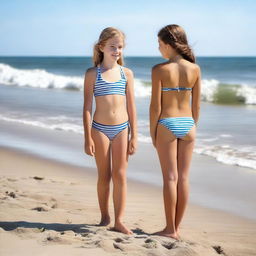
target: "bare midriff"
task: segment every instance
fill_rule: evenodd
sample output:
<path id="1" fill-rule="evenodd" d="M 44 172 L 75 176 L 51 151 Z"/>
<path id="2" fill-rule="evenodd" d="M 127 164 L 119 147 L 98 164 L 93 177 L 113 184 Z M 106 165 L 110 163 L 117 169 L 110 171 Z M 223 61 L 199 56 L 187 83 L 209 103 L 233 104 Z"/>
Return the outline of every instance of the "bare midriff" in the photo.
<path id="1" fill-rule="evenodd" d="M 95 98 L 96 104 L 96 108 L 94 114 L 93 120 L 99 123 L 103 124 L 107 124 L 111 125 L 120 124 L 127 121 L 128 120 L 128 116 L 126 104 L 126 97 L 121 95 L 106 95 L 102 96 L 99 96 Z"/>

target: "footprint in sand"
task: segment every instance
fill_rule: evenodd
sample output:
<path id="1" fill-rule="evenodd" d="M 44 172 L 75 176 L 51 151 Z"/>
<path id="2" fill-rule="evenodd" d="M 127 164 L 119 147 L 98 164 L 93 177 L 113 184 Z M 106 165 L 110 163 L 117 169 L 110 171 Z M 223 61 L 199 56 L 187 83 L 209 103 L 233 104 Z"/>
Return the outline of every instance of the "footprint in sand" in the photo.
<path id="1" fill-rule="evenodd" d="M 17 179 L 9 178 L 6 179 L 11 182 L 14 182 L 19 181 Z"/>
<path id="2" fill-rule="evenodd" d="M 35 238 L 39 232 L 40 233 L 42 232 L 37 228 L 31 228 L 25 227 L 27 228 L 21 227 L 17 227 L 17 228 L 11 231 L 11 233 L 12 233 L 22 238 Z"/>
<path id="3" fill-rule="evenodd" d="M 221 246 L 216 245 L 214 246 L 211 247 L 219 254 L 222 255 L 226 255 L 226 254 Z"/>
<path id="4" fill-rule="evenodd" d="M 177 247 L 176 243 L 174 242 L 163 242 L 161 245 L 167 249 L 169 250 L 174 249 Z"/>
<path id="5" fill-rule="evenodd" d="M 79 185 L 79 183 L 74 182 L 70 182 L 70 185 L 74 186 L 75 185 Z"/>
<path id="6" fill-rule="evenodd" d="M 118 237 L 120 238 L 117 238 L 114 240 L 116 243 L 129 244 L 132 242 L 127 239 L 125 239 Z"/>
<path id="7" fill-rule="evenodd" d="M 53 209 L 54 209 L 58 208 L 58 204 L 56 203 L 55 203 L 50 207 Z"/>
<path id="8" fill-rule="evenodd" d="M 6 193 L 5 191 L 6 195 L 10 196 L 8 197 L 16 198 L 17 197 L 15 193 L 14 192 L 10 192 L 6 191 Z"/>
<path id="9" fill-rule="evenodd" d="M 118 243 L 115 243 L 114 241 L 113 245 L 115 249 L 120 249 L 118 250 L 124 251 L 125 249 L 125 248 L 122 244 Z"/>
<path id="10" fill-rule="evenodd" d="M 42 194 L 28 194 L 30 195 L 25 195 L 25 197 L 28 197 L 37 201 L 38 204 L 42 204 L 46 205 L 46 209 L 49 210 L 52 208 L 52 209 L 56 209 L 58 206 L 57 200 L 51 196 Z"/>
<path id="11" fill-rule="evenodd" d="M 136 235 L 135 238 L 143 239 L 147 239 L 148 237 L 148 235 Z"/>
<path id="12" fill-rule="evenodd" d="M 148 249 L 158 248 L 159 246 L 158 245 L 158 241 L 157 241 L 153 239 L 149 238 L 145 240 L 144 243 L 146 243 L 142 246 Z"/>
<path id="13" fill-rule="evenodd" d="M 48 244 L 50 243 L 65 244 L 71 244 L 71 242 L 67 240 L 54 235 L 48 235 L 43 241 L 43 242 Z"/>
<path id="14" fill-rule="evenodd" d="M 39 212 L 45 212 L 49 210 L 44 207 L 34 207 L 36 208 L 32 208 L 31 210 L 35 210 Z"/>
<path id="15" fill-rule="evenodd" d="M 121 238 L 117 238 L 116 237 L 115 242 L 119 242 L 118 243 L 125 241 Z"/>
<path id="16" fill-rule="evenodd" d="M 42 180 L 44 180 L 44 177 L 42 177 L 34 176 L 33 179 L 41 181 Z"/>

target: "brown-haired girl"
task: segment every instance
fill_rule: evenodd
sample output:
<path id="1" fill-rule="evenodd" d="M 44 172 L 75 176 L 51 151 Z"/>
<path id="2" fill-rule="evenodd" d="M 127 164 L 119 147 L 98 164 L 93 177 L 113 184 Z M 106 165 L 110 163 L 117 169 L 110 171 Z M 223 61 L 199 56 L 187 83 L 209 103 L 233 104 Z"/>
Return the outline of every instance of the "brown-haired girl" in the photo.
<path id="1" fill-rule="evenodd" d="M 101 214 L 101 218 L 100 225 L 106 225 L 110 224 L 109 205 L 110 185 L 111 177 L 113 182 L 113 197 L 115 217 L 114 230 L 127 234 L 133 233 L 123 224 L 122 219 L 124 212 L 126 197 L 126 170 L 128 162 L 128 156 L 135 153 L 137 145 L 137 136 L 136 113 L 134 98 L 133 77 L 132 71 L 127 68 L 123 67 L 123 52 L 125 35 L 119 30 L 111 27 L 108 27 L 101 32 L 98 42 L 95 44 L 93 57 L 94 67 L 88 69 L 85 75 L 84 86 L 84 109 L 83 118 L 84 122 L 85 150 L 86 154 L 90 155 L 95 157 L 98 173 L 98 179 L 97 186 L 98 198 Z M 92 119 L 92 109 L 93 95 L 95 96 L 96 108 Z"/>
<path id="2" fill-rule="evenodd" d="M 200 68 L 195 62 L 195 58 L 187 40 L 185 32 L 179 25 L 169 25 L 162 28 L 158 34 L 159 50 L 163 58 L 168 60 L 153 67 L 152 72 L 152 92 L 150 108 L 150 131 L 153 144 L 157 150 L 161 166 L 163 177 L 163 192 L 166 221 L 166 226 L 163 230 L 156 233 L 156 234 L 179 239 L 179 228 L 187 204 L 189 192 L 189 171 L 196 133 L 196 126 L 198 122 L 200 105 Z"/>

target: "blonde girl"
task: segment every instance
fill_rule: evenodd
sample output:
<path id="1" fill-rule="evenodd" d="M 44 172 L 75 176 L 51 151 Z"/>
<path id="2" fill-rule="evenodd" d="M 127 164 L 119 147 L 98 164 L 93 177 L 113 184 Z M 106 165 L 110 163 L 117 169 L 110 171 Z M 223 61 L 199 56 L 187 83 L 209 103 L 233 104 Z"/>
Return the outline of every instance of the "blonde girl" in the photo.
<path id="1" fill-rule="evenodd" d="M 85 75 L 84 84 L 84 110 L 83 114 L 85 142 L 85 153 L 95 157 L 98 173 L 97 191 L 101 217 L 100 225 L 107 226 L 111 222 L 109 211 L 110 181 L 113 180 L 113 194 L 114 212 L 115 216 L 114 225 L 114 230 L 127 234 L 132 234 L 131 230 L 125 226 L 122 219 L 124 214 L 126 195 L 126 170 L 128 162 L 128 156 L 135 153 L 137 145 L 137 136 L 136 113 L 134 98 L 134 84 L 133 74 L 130 69 L 123 67 L 123 52 L 125 36 L 121 31 L 115 28 L 109 27 L 101 32 L 98 42 L 95 44 L 93 56 L 94 67 L 88 69 Z M 96 107 L 92 119 L 92 110 L 93 96 L 95 97 Z"/>

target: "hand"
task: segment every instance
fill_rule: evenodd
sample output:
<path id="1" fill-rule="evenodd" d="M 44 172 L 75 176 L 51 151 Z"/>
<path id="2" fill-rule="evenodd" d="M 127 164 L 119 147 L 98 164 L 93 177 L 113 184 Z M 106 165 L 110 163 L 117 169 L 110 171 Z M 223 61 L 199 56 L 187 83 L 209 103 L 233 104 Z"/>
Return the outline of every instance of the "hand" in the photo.
<path id="1" fill-rule="evenodd" d="M 128 143 L 128 153 L 129 155 L 133 155 L 136 151 L 137 147 L 137 139 L 135 138 L 131 138 Z"/>
<path id="2" fill-rule="evenodd" d="M 95 147 L 94 143 L 92 139 L 90 139 L 86 142 L 85 143 L 85 152 L 87 155 L 94 156 L 95 151 Z"/>

